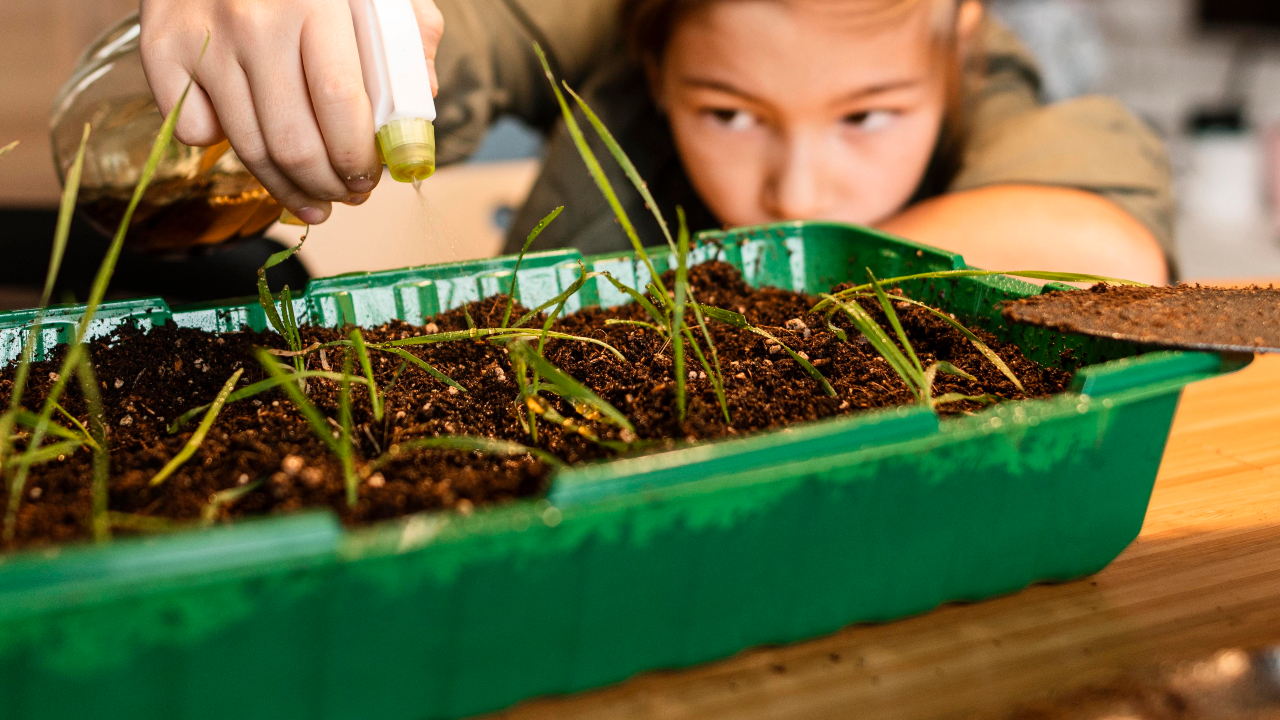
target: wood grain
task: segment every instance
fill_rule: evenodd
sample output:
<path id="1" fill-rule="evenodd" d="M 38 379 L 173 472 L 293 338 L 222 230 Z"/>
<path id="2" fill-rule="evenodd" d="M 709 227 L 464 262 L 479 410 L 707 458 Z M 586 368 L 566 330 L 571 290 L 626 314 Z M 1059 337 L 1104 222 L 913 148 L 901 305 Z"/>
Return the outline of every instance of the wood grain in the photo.
<path id="1" fill-rule="evenodd" d="M 786 647 L 753 650 L 721 662 L 681 672 L 652 673 L 604 690 L 563 698 L 532 701 L 494 717 L 516 720 L 584 718 L 738 718 L 852 718 L 879 719 L 997 717 L 1020 705 L 1097 683 L 1162 662 L 1204 657 L 1221 648 L 1280 642 L 1280 356 L 1262 357 L 1240 373 L 1189 387 L 1182 400 L 1141 537 L 1111 565 L 1095 577 L 1067 584 L 1034 587 L 1018 594 L 977 604 L 948 606 L 923 616 L 885 625 L 853 627 L 825 638 Z"/>

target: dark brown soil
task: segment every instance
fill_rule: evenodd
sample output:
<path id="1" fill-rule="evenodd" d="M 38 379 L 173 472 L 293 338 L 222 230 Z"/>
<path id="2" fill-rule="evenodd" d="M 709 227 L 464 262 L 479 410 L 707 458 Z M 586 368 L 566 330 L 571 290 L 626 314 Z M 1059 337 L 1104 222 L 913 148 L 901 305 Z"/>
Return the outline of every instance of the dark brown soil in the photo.
<path id="1" fill-rule="evenodd" d="M 1255 287 L 1238 289 L 1195 286 L 1143 287 L 1098 285 L 1085 292 L 1055 292 L 1009 303 L 1004 310 L 1004 317 L 1014 322 L 1039 325 L 1062 331 L 1105 337 L 1153 346 L 1243 352 L 1280 351 L 1280 289 Z"/>
<path id="2" fill-rule="evenodd" d="M 340 466 L 282 392 L 274 391 L 226 407 L 197 453 L 163 485 L 150 488 L 149 480 L 187 442 L 195 422 L 172 436 L 165 429 L 180 413 L 211 401 L 236 368 L 246 368 L 241 387 L 264 377 L 252 354 L 254 346 L 282 348 L 280 336 L 249 331 L 217 335 L 169 325 L 146 332 L 130 329 L 92 347 L 93 359 L 102 388 L 111 447 L 110 510 L 186 522 L 199 520 L 213 493 L 264 479 L 262 486 L 219 512 L 218 520 L 329 506 L 348 524 L 356 525 L 440 507 L 469 512 L 477 505 L 507 502 L 543 492 L 552 468 L 528 456 L 505 458 L 458 451 L 426 450 L 406 453 L 361 484 L 357 506 L 347 507 Z M 797 363 L 759 337 L 716 322 L 710 326 L 724 367 L 732 425 L 725 424 L 710 382 L 691 358 L 688 417 L 682 424 L 676 417 L 671 350 L 653 330 L 605 323 L 610 318 L 645 320 L 636 304 L 606 310 L 591 308 L 557 321 L 554 330 L 604 340 L 625 353 L 625 363 L 594 344 L 550 341 L 545 357 L 622 411 L 653 450 L 684 442 L 744 434 L 795 423 L 914 402 L 904 383 L 855 331 L 845 343 L 823 328 L 822 318 L 806 314 L 817 298 L 774 289 L 750 289 L 731 266 L 717 263 L 694 267 L 690 280 L 704 303 L 740 312 L 810 358 L 839 394 L 833 399 Z M 374 459 L 393 445 L 414 438 L 456 434 L 482 436 L 530 444 L 513 404 L 518 391 L 505 349 L 480 340 L 413 347 L 412 351 L 470 390 L 456 392 L 411 366 L 386 393 L 385 421 L 375 422 L 365 390 L 353 391 L 357 450 L 361 462 Z M 25 488 L 13 548 L 84 539 L 90 513 L 90 454 L 85 449 L 36 468 Z M 906 306 L 898 311 L 923 363 L 946 360 L 976 376 L 978 383 L 940 374 L 936 393 L 993 394 L 1010 399 L 1024 397 L 956 331 L 927 313 Z M 1070 376 L 1032 363 L 1016 349 L 978 331 L 1019 376 L 1031 397 L 1062 392 Z M 580 436 L 541 421 L 537 445 L 571 464 L 615 454 Z M 496 297 L 438 316 L 432 323 L 442 331 L 467 329 L 466 313 L 481 327 L 499 326 L 506 297 Z M 23 404 L 37 408 L 52 383 L 55 362 L 35 364 Z M 310 397 L 330 418 L 337 415 L 337 382 L 312 380 Z M 364 333 L 371 343 L 423 334 L 425 329 L 397 322 Z M 401 361 L 385 354 L 372 353 L 378 384 L 386 389 Z M 344 338 L 339 329 L 303 328 L 305 343 Z M 85 407 L 77 392 L 68 392 L 63 405 L 83 420 Z M 12 393 L 12 369 L 0 376 L 0 397 Z M 341 350 L 330 350 L 325 359 L 333 369 L 341 369 Z M 571 406 L 549 397 L 565 417 L 578 417 Z M 949 414 L 977 409 L 976 403 L 945 406 Z M 601 426 L 601 437 L 617 439 L 617 432 Z M 320 370 L 321 358 L 311 355 L 308 367 Z"/>

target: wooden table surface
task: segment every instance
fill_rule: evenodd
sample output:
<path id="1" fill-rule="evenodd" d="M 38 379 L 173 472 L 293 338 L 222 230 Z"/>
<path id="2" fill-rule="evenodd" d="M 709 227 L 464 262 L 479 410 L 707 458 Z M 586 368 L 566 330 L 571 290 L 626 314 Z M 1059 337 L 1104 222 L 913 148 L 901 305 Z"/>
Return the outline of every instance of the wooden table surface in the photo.
<path id="1" fill-rule="evenodd" d="M 685 671 L 650 673 L 606 689 L 568 697 L 532 701 L 495 716 L 512 720 L 583 718 L 861 718 L 958 718 L 1000 716 L 1020 705 L 1095 684 L 1160 663 L 1208 656 L 1221 648 L 1280 643 L 1280 356 L 1264 356 L 1240 373 L 1188 387 L 1179 410 L 1141 536 L 1101 574 L 1073 583 L 1034 587 L 1018 594 L 975 604 L 947 606 L 926 615 L 884 625 L 851 627 L 831 636 L 791 646 L 753 650 L 723 661 Z"/>

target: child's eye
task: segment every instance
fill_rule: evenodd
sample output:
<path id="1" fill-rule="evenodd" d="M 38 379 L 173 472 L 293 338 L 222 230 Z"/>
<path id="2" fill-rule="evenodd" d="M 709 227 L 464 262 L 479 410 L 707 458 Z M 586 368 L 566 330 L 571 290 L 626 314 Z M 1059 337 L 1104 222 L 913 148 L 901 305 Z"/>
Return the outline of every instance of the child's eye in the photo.
<path id="1" fill-rule="evenodd" d="M 758 124 L 758 120 L 754 114 L 743 110 L 723 108 L 718 108 L 705 111 L 716 123 L 729 130 L 734 131 L 748 130 Z"/>
<path id="2" fill-rule="evenodd" d="M 842 121 L 864 132 L 873 132 L 882 130 L 888 127 L 896 117 L 896 113 L 886 110 L 872 110 L 849 114 Z"/>

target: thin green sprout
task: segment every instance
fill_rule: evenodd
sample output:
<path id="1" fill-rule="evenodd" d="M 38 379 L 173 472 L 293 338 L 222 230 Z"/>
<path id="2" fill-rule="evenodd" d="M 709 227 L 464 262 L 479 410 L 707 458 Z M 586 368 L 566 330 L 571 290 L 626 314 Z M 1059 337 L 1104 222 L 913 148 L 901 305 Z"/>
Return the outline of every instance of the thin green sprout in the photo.
<path id="1" fill-rule="evenodd" d="M 455 381 L 433 366 L 404 349 L 396 347 L 382 347 L 371 344 L 370 349 L 395 355 L 405 361 L 411 363 L 426 372 L 438 381 L 461 392 L 469 392 L 466 387 Z"/>
<path id="2" fill-rule="evenodd" d="M 383 401 L 376 384 L 371 362 L 362 335 L 358 329 L 353 329 L 350 338 L 356 355 L 363 371 L 368 381 L 368 388 L 372 410 L 375 420 L 381 421 L 383 416 Z"/>
<path id="3" fill-rule="evenodd" d="M 708 317 L 764 338 L 779 346 L 815 380 L 819 383 L 825 393 L 831 397 L 836 397 L 837 393 L 822 373 L 808 360 L 797 353 L 773 334 L 749 323 L 744 316 L 738 313 L 705 305 L 700 305 L 700 310 Z"/>
<path id="4" fill-rule="evenodd" d="M 973 346 L 982 354 L 1021 392 L 1025 393 L 1025 388 L 1020 380 L 1009 366 L 994 351 L 966 326 L 944 312 L 919 301 L 897 294 L 889 294 L 889 298 L 896 302 L 903 302 L 922 309 L 942 320 L 966 337 Z M 867 298 L 872 297 L 864 292 L 850 296 L 854 298 Z M 833 307 L 828 313 L 835 312 Z"/>
<path id="5" fill-rule="evenodd" d="M 597 411 L 607 421 L 627 431 L 633 436 L 637 433 L 630 421 L 619 411 L 590 390 L 539 355 L 522 342 L 516 341 L 508 345 L 509 352 L 520 357 L 524 362 L 558 389 L 562 396 L 574 404 L 582 403 Z"/>
<path id="6" fill-rule="evenodd" d="M 81 437 L 77 438 L 94 449 L 100 449 L 88 430 L 84 424 L 80 422 L 77 418 L 66 410 L 61 404 L 56 404 L 56 411 L 62 415 L 80 431 Z M 50 429 L 55 425 L 51 424 Z"/>
<path id="7" fill-rule="evenodd" d="M 899 317 L 892 305 L 882 285 L 876 278 L 872 270 L 867 267 L 867 273 L 872 285 L 875 298 L 881 307 L 889 322 L 916 371 L 920 373 L 924 373 L 924 368 L 915 351 L 902 325 Z"/>
<path id="8" fill-rule="evenodd" d="M 879 281 L 884 285 L 896 285 L 913 280 L 971 278 L 1004 275 L 1055 282 L 1104 283 L 1119 285 L 1146 286 L 1135 281 L 1096 275 L 1042 271 L 996 271 L 972 269 L 965 270 L 937 271 L 889 278 Z M 872 285 L 868 283 L 845 289 L 834 295 L 844 299 L 857 293 L 871 291 Z M 831 303 L 825 299 L 810 310 L 815 313 L 827 308 Z"/>
<path id="9" fill-rule="evenodd" d="M 560 107 L 569 133 L 590 174 L 613 211 L 639 258 L 646 265 L 654 282 L 666 293 L 659 276 L 642 244 L 635 228 L 625 211 L 604 170 L 592 151 L 563 94 L 541 46 L 535 42 L 534 47 Z"/>
<path id="10" fill-rule="evenodd" d="M 501 326 L 505 329 L 508 325 L 517 293 L 520 267 L 526 254 L 532 245 L 540 235 L 564 210 L 564 206 L 559 206 L 539 222 L 529 234 L 518 256 L 512 276 L 512 283 Z"/>
<path id="11" fill-rule="evenodd" d="M 338 381 L 344 379 L 340 373 L 325 371 L 305 371 L 301 373 L 274 375 L 258 382 L 235 391 L 226 399 L 226 404 L 230 404 L 250 398 L 289 382 L 314 378 Z M 169 426 L 168 430 L 170 434 L 176 433 L 183 426 L 202 413 L 209 409 L 210 405 L 202 405 L 185 412 Z M 350 381 L 364 384 L 368 382 L 365 378 L 357 377 L 351 377 Z"/>
<path id="12" fill-rule="evenodd" d="M 28 444 L 27 453 L 38 449 L 43 441 L 53 412 L 53 406 L 61 397 L 71 372 L 76 368 L 87 351 L 86 338 L 106 293 L 134 215 L 171 142 L 179 115 L 194 82 L 193 76 L 187 83 L 174 108 L 166 118 L 154 142 L 133 194 L 94 279 L 81 317 L 77 324 L 74 341 L 65 356 L 58 376 L 41 409 L 38 423 Z M 22 464 L 11 482 L 4 534 L 5 540 L 11 540 L 16 530 L 16 515 L 30 465 Z M 210 39 L 208 33 L 195 67 L 201 63 Z"/>
<path id="13" fill-rule="evenodd" d="M 217 492 L 210 496 L 210 501 L 201 512 L 201 520 L 206 525 L 213 525 L 223 508 L 254 492 L 264 484 L 264 479 L 260 478 L 253 482 Z"/>
<path id="14" fill-rule="evenodd" d="M 558 295 L 527 312 L 512 325 L 513 328 L 519 328 L 547 309 L 554 306 L 564 306 L 571 297 L 579 292 L 585 285 L 588 280 L 598 276 L 598 273 L 588 272 L 580 262 L 581 273 L 577 279 L 565 290 Z"/>
<path id="15" fill-rule="evenodd" d="M 676 401 L 678 418 L 682 423 L 686 418 L 686 387 L 684 345 L 685 338 L 683 333 L 686 298 L 688 287 L 688 269 L 687 260 L 689 249 L 689 237 L 687 231 L 681 233 L 676 255 L 677 263 L 675 282 L 675 291 L 671 321 L 671 338 L 673 350 L 673 364 L 676 388 Z"/>
<path id="16" fill-rule="evenodd" d="M 344 378 L 339 385 L 339 420 L 340 435 L 337 441 L 341 450 L 338 455 L 342 465 L 349 508 L 356 506 L 358 499 L 359 478 L 354 469 L 354 458 L 353 427 L 351 401 L 351 383 L 349 379 L 352 368 L 352 360 L 351 353 L 344 353 L 343 373 Z"/>
<path id="17" fill-rule="evenodd" d="M 110 457 L 105 413 L 95 374 L 87 356 L 81 356 L 77 370 L 82 396 L 85 400 L 89 416 L 89 423 L 96 447 L 93 449 L 91 491 L 92 504 L 91 531 L 96 542 L 105 542 L 111 539 L 111 528 L 108 520 L 109 502 Z"/>
<path id="18" fill-rule="evenodd" d="M 230 377 L 211 404 L 202 421 L 182 449 L 151 479 L 149 484 L 153 487 L 158 486 L 166 480 L 193 456 L 203 442 L 214 422 L 244 373 L 244 368 L 240 368 Z"/>

